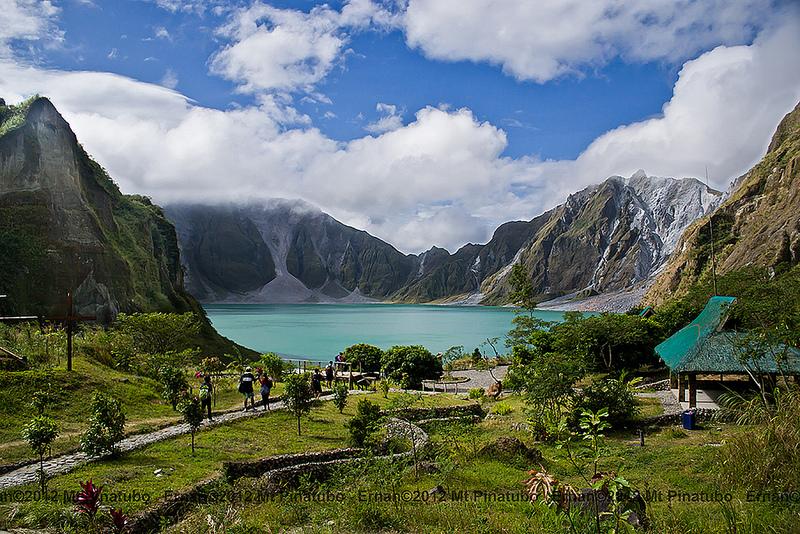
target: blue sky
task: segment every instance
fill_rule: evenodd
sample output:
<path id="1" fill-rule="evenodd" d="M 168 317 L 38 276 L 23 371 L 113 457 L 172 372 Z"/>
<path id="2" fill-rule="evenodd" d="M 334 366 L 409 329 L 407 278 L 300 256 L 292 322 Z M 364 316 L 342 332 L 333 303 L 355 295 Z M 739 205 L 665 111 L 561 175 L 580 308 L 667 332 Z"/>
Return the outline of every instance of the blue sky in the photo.
<path id="1" fill-rule="evenodd" d="M 381 102 L 398 106 L 405 121 L 412 118 L 415 111 L 427 105 L 448 104 L 455 108 L 469 107 L 480 121 L 488 121 L 506 130 L 509 144 L 502 154 L 514 157 L 533 154 L 546 158 L 560 159 L 575 158 L 593 139 L 611 128 L 657 115 L 671 94 L 678 66 L 667 62 L 627 63 L 618 59 L 598 70 L 566 76 L 546 84 L 517 80 L 491 65 L 477 63 L 432 61 L 407 46 L 402 32 L 375 29 L 357 32 L 347 45 L 351 51 L 317 87 L 332 100 L 330 104 L 297 102 L 298 109 L 309 115 L 323 132 L 336 140 L 350 140 L 364 135 L 364 125 L 380 118 L 375 106 Z M 159 84 L 169 69 L 178 79 L 176 89 L 203 105 L 222 109 L 252 103 L 254 96 L 235 93 L 235 84 L 208 73 L 208 60 L 221 44 L 213 29 L 225 22 L 225 15 L 172 12 L 146 1 L 98 2 L 92 4 L 80 2 L 62 3 L 61 27 L 64 32 L 64 48 L 43 58 L 46 65 L 58 68 L 112 72 Z M 270 2 L 277 7 L 307 11 L 315 4 L 307 1 Z M 157 37 L 160 28 L 166 30 L 170 37 Z M 328 4 L 340 8 L 341 1 Z M 337 115 L 326 119 L 325 112 Z"/>
<path id="2" fill-rule="evenodd" d="M 760 158 L 779 119 L 800 100 L 800 17 L 796 2 L 776 0 L 627 0 L 504 2 L 491 0 L 352 0 L 332 2 L 247 0 L 5 0 L 0 13 L 0 95 L 12 102 L 37 93 L 50 96 L 91 154 L 106 167 L 125 192 L 147 194 L 159 202 L 251 201 L 271 197 L 300 197 L 349 224 L 367 230 L 411 253 L 436 245 L 453 250 L 467 242 L 484 242 L 498 224 L 511 219 L 529 219 L 565 200 L 567 195 L 616 174 L 627 177 L 639 168 L 654 176 L 701 176 L 708 165 L 713 186 L 722 189 Z"/>

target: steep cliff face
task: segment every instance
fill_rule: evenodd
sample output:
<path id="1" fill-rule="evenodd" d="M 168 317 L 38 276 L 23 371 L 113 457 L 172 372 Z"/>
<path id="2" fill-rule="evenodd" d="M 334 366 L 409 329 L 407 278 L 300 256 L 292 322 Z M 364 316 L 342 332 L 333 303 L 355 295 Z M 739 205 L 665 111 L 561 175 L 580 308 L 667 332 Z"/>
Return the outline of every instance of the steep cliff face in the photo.
<path id="1" fill-rule="evenodd" d="M 565 203 L 527 222 L 513 222 L 500 226 L 487 245 L 468 245 L 449 258 L 439 261 L 439 266 L 414 281 L 395 296 L 402 300 L 416 301 L 437 300 L 463 300 L 488 304 L 505 304 L 508 290 L 507 278 L 514 263 L 521 262 L 529 268 L 535 289 L 542 300 L 571 293 L 593 294 L 630 288 L 651 277 L 662 265 L 674 248 L 682 231 L 693 221 L 708 211 L 721 197 L 720 193 L 707 188 L 697 180 L 648 177 L 642 170 L 629 178 L 611 177 L 600 185 L 591 187 L 570 196 Z"/>
<path id="2" fill-rule="evenodd" d="M 36 97 L 17 106 L 0 106 L 0 292 L 7 293 L 6 310 L 22 313 L 62 313 L 67 291 L 73 291 L 78 310 L 107 320 L 118 311 L 155 310 L 189 310 L 198 305 L 183 289 L 182 273 L 175 231 L 160 209 L 145 198 L 122 195 L 105 171 L 86 154 L 67 123 L 48 99 Z"/>
<path id="3" fill-rule="evenodd" d="M 701 278 L 708 275 L 711 267 L 712 233 L 718 273 L 725 273 L 751 265 L 771 267 L 779 263 L 797 264 L 800 260 L 800 103 L 793 111 L 786 115 L 778 127 L 765 156 L 757 165 L 737 180 L 729 197 L 708 217 L 703 217 L 690 226 L 683 235 L 674 254 L 645 297 L 645 303 L 657 304 L 674 295 L 680 295 Z"/>
<path id="4" fill-rule="evenodd" d="M 319 210 L 301 201 L 272 200 L 265 203 L 240 206 L 175 205 L 167 207 L 168 216 L 175 222 L 180 238 L 187 275 L 187 288 L 202 300 L 214 302 L 347 302 L 385 299 L 402 287 L 418 271 L 419 259 L 415 256 L 402 254 L 391 246 L 367 233 L 342 224 Z M 223 231 L 227 232 L 229 252 L 226 256 L 215 254 L 201 244 Z M 217 276 L 205 266 L 215 261 L 225 275 Z M 252 254 L 253 246 L 266 248 L 263 253 Z M 243 276 L 232 277 L 234 272 Z"/>

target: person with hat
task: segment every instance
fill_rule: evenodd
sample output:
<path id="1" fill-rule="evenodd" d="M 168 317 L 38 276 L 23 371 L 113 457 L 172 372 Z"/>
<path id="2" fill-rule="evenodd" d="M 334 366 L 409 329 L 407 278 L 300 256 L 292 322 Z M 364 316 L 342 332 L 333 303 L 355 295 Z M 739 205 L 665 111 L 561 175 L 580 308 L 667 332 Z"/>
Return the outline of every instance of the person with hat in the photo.
<path id="1" fill-rule="evenodd" d="M 250 367 L 249 366 L 245 368 L 245 372 L 241 375 L 238 388 L 239 392 L 244 395 L 244 411 L 247 411 L 248 407 L 248 398 L 250 401 L 251 406 L 255 411 L 254 391 L 254 387 L 255 378 Z"/>

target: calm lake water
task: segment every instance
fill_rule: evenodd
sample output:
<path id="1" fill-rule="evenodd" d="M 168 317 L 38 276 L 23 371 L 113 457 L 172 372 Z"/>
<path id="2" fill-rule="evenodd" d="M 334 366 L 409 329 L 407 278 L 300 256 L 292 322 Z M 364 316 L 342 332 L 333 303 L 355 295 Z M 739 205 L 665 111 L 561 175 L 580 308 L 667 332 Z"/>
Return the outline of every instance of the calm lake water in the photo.
<path id="1" fill-rule="evenodd" d="M 363 342 L 385 348 L 400 344 L 419 344 L 436 353 L 461 344 L 469 353 L 488 338 L 503 337 L 510 328 L 514 314 L 512 309 L 500 307 L 467 307 L 424 305 L 380 304 L 297 304 L 293 305 L 223 304 L 208 304 L 205 308 L 212 323 L 221 334 L 243 345 L 261 352 L 275 352 L 288 357 L 324 361 L 332 360 L 338 352 L 353 344 Z M 537 310 L 536 315 L 548 321 L 560 321 L 563 316 L 561 312 Z"/>

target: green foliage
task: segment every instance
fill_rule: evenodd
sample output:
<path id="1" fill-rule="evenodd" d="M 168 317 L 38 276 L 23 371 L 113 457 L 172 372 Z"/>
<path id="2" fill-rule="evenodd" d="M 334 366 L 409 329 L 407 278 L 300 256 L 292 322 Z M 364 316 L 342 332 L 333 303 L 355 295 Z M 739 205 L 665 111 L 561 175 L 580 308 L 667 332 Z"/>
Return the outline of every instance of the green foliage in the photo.
<path id="1" fill-rule="evenodd" d="M 133 348 L 137 353 L 154 354 L 161 354 L 184 351 L 189 347 L 200 331 L 200 324 L 195 314 L 187 312 L 182 314 L 168 313 L 147 313 L 119 314 L 113 326 L 114 331 L 127 336 L 131 339 Z"/>
<path id="2" fill-rule="evenodd" d="M 800 488 L 800 446 L 800 392 L 796 389 L 777 389 L 772 392 L 770 402 L 765 404 L 759 395 L 748 399 L 732 392 L 720 399 L 724 418 L 734 418 L 738 423 L 751 426 L 746 432 L 738 434 L 720 448 L 718 459 L 720 469 L 719 474 L 721 482 L 727 486 L 757 491 L 773 491 L 777 488 Z"/>
<path id="3" fill-rule="evenodd" d="M 18 355 L 26 357 L 29 363 L 36 367 L 43 368 L 50 368 L 66 357 L 66 334 L 63 330 L 52 325 L 41 327 L 34 322 L 25 322 L 17 325 L 0 325 L 0 344 Z"/>
<path id="4" fill-rule="evenodd" d="M 345 423 L 346 428 L 350 431 L 351 441 L 356 447 L 362 447 L 366 445 L 370 437 L 379 427 L 381 419 L 381 411 L 379 406 L 366 399 L 360 399 L 357 405 L 357 411 L 355 416 Z"/>
<path id="5" fill-rule="evenodd" d="M 46 415 L 36 415 L 24 428 L 23 433 L 23 437 L 28 443 L 33 452 L 40 456 L 45 453 L 58 436 L 58 428 L 55 421 L 50 417 Z"/>
<path id="6" fill-rule="evenodd" d="M 503 416 L 511 414 L 514 410 L 508 403 L 502 402 L 498 402 L 491 408 L 491 413 L 498 415 Z"/>
<path id="7" fill-rule="evenodd" d="M 339 413 L 342 413 L 347 404 L 349 392 L 348 387 L 346 383 L 342 381 L 335 383 L 333 387 L 333 403 L 339 411 Z"/>
<path id="8" fill-rule="evenodd" d="M 468 398 L 474 400 L 479 400 L 483 399 L 485 395 L 485 391 L 484 388 L 473 388 L 469 390 L 468 394 Z"/>
<path id="9" fill-rule="evenodd" d="M 343 354 L 345 361 L 352 363 L 354 369 L 358 369 L 359 365 L 363 371 L 370 372 L 376 372 L 380 370 L 383 351 L 378 347 L 363 343 L 359 343 L 346 348 Z"/>
<path id="10" fill-rule="evenodd" d="M 33 102 L 41 97 L 36 94 L 16 105 L 10 105 L 0 106 L 0 137 L 19 127 L 24 123 L 28 110 Z"/>
<path id="11" fill-rule="evenodd" d="M 57 424 L 50 416 L 44 415 L 35 415 L 23 429 L 23 438 L 28 444 L 32 451 L 39 456 L 40 464 L 38 475 L 42 493 L 46 493 L 46 475 L 43 462 L 44 455 L 48 450 L 59 434 Z"/>
<path id="12" fill-rule="evenodd" d="M 310 412 L 314 402 L 314 394 L 310 385 L 310 376 L 308 373 L 300 374 L 290 374 L 285 380 L 285 384 L 283 398 L 288 411 L 296 417 L 298 437 L 301 434 L 301 417 Z"/>
<path id="13" fill-rule="evenodd" d="M 612 428 L 621 428 L 632 421 L 639 414 L 639 409 L 634 392 L 628 383 L 622 378 L 610 378 L 595 382 L 583 388 L 574 400 L 573 422 L 577 423 L 585 412 L 595 412 L 606 409 L 606 421 Z"/>
<path id="14" fill-rule="evenodd" d="M 396 382 L 404 389 L 421 389 L 422 380 L 429 379 L 436 379 L 442 375 L 442 368 L 441 361 L 422 346 L 394 346 L 384 352 L 382 362 L 382 370 L 387 377 Z"/>
<path id="15" fill-rule="evenodd" d="M 51 407 L 54 403 L 53 395 L 50 392 L 51 387 L 49 384 L 45 389 L 35 391 L 31 395 L 31 405 L 38 415 L 43 415 L 49 407 Z"/>
<path id="16" fill-rule="evenodd" d="M 203 359 L 200 363 L 200 369 L 203 374 L 208 374 L 219 373 L 225 370 L 225 364 L 217 357 L 208 357 Z"/>
<path id="17" fill-rule="evenodd" d="M 271 377 L 276 382 L 281 382 L 285 371 L 289 370 L 287 366 L 291 365 L 278 355 L 274 353 L 266 353 L 261 356 L 258 365 L 262 367 L 267 375 Z"/>
<path id="18" fill-rule="evenodd" d="M 383 378 L 378 382 L 378 386 L 382 394 L 384 399 L 388 398 L 388 396 L 391 386 L 391 381 L 387 378 Z"/>
<path id="19" fill-rule="evenodd" d="M 191 442 L 192 454 L 195 454 L 195 437 L 197 430 L 203 422 L 204 416 L 201 400 L 196 396 L 187 396 L 180 402 L 180 412 L 182 413 L 184 420 L 189 426 L 191 430 Z"/>
<path id="20" fill-rule="evenodd" d="M 449 374 L 449 373 L 453 371 L 455 362 L 461 360 L 465 357 L 464 350 L 464 346 L 454 346 L 447 349 L 442 355 L 442 360 L 443 370 Z"/>
<path id="21" fill-rule="evenodd" d="M 532 310 L 536 307 L 535 292 L 531 279 L 530 273 L 525 265 L 517 263 L 513 265 L 511 272 L 508 279 L 511 289 L 509 293 L 509 301 L 513 304 L 528 311 Z"/>
<path id="22" fill-rule="evenodd" d="M 106 454 L 116 455 L 119 451 L 118 443 L 123 439 L 126 417 L 119 400 L 97 391 L 93 396 L 91 404 L 91 414 L 88 428 L 81 438 L 81 449 L 91 456 L 100 456 Z"/>
<path id="23" fill-rule="evenodd" d="M 179 401 L 186 391 L 188 391 L 189 387 L 184 371 L 180 368 L 168 365 L 166 365 L 160 368 L 158 375 L 158 379 L 162 388 L 162 397 L 165 401 L 169 402 L 174 410 L 176 409 Z"/>

